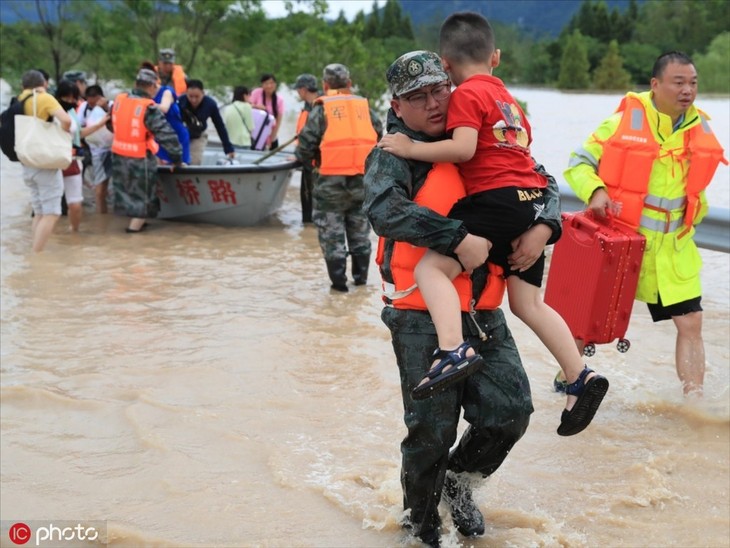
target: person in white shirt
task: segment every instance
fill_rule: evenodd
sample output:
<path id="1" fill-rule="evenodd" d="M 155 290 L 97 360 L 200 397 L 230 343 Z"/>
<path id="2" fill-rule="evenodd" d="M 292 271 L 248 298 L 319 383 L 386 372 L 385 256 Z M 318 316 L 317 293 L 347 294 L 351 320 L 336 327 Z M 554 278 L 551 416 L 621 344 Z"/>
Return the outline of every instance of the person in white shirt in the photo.
<path id="1" fill-rule="evenodd" d="M 113 134 L 107 127 L 109 116 L 110 103 L 104 95 L 102 88 L 98 84 L 87 87 L 86 94 L 86 101 L 80 105 L 78 113 L 82 127 L 81 136 L 89 146 L 92 161 L 90 183 L 94 188 L 96 208 L 96 213 L 108 213 L 108 208 L 107 204 L 112 165 L 111 145 L 113 140 Z"/>

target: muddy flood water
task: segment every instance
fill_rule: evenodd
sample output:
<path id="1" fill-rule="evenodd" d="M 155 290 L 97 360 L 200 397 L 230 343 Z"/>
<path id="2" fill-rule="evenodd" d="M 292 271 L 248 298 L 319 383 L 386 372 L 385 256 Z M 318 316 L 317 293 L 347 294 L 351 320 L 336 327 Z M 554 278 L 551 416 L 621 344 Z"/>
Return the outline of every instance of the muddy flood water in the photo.
<path id="1" fill-rule="evenodd" d="M 344 294 L 331 293 L 314 226 L 300 225 L 298 173 L 294 174 L 282 209 L 264 225 L 252 228 L 230 228 L 155 220 L 143 235 L 125 234 L 126 219 L 87 210 L 80 234 L 70 234 L 62 218 L 44 253 L 30 255 L 30 209 L 19 166 L 2 157 L 0 214 L 1 347 L 0 459 L 2 546 L 10 546 L 8 529 L 19 522 L 37 526 L 57 522 L 100 525 L 103 534 L 83 546 L 139 547 L 407 547 L 420 545 L 401 530 L 400 445 L 404 432 L 397 370 L 387 330 L 380 320 L 379 276 L 372 263 L 369 284 Z M 485 536 L 471 540 L 459 536 L 443 507 L 446 547 L 673 547 L 722 548 L 730 546 L 730 260 L 727 254 L 703 250 L 704 324 L 707 364 L 704 400 L 684 400 L 674 369 L 674 326 L 670 323 L 653 324 L 644 304 L 636 303 L 628 335 L 632 349 L 621 355 L 613 345 L 601 345 L 589 362 L 610 378 L 611 388 L 591 427 L 577 437 L 561 438 L 555 432 L 565 400 L 551 390 L 557 364 L 530 330 L 506 312 L 532 385 L 535 409 L 529 429 L 501 468 L 474 492 L 488 524 Z M 536 136 L 533 151 L 560 180 L 569 154 L 618 104 L 617 95 L 561 96 L 562 113 L 554 107 L 558 91 L 516 90 L 528 103 Z M 728 99 L 697 100 L 713 117 L 713 128 L 729 149 Z M 721 167 L 710 194 L 714 206 L 729 207 L 728 167 Z M 581 121 L 567 115 L 570 108 L 581 108 Z"/>

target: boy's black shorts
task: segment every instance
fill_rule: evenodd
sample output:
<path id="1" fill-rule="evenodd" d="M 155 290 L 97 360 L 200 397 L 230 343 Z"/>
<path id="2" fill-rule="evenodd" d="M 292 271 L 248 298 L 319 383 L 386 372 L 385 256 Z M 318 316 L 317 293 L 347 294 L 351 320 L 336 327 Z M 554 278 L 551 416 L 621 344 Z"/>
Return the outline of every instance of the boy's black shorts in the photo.
<path id="1" fill-rule="evenodd" d="M 541 287 L 545 261 L 544 251 L 534 265 L 524 272 L 511 271 L 507 259 L 512 252 L 511 242 L 531 227 L 544 208 L 544 198 L 542 189 L 536 189 L 512 187 L 504 187 L 467 196 L 458 201 L 451 209 L 448 217 L 463 221 L 469 233 L 487 238 L 493 245 L 490 251 L 488 261 L 503 267 L 506 276 L 515 275 L 536 287 Z"/>
<path id="2" fill-rule="evenodd" d="M 661 297 L 659 294 L 658 299 L 658 303 L 646 303 L 653 321 L 657 322 L 670 319 L 674 316 L 680 316 L 695 312 L 702 311 L 701 302 L 701 297 L 698 297 L 670 305 L 666 306 L 662 304 Z"/>

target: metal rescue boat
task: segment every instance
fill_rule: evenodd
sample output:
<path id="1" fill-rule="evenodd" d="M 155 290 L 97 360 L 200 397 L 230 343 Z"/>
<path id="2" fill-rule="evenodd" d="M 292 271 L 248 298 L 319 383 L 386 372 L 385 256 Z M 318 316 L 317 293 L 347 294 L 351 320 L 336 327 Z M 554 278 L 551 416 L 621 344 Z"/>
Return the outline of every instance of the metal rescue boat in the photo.
<path id="1" fill-rule="evenodd" d="M 272 152 L 247 150 L 237 150 L 235 160 L 227 160 L 221 148 L 213 147 L 205 151 L 202 165 L 179 167 L 164 165 L 158 167 L 161 183 L 159 190 L 160 206 L 159 219 L 187 222 L 207 223 L 226 226 L 252 226 L 260 223 L 273 214 L 281 206 L 294 169 L 300 165 L 294 158 L 291 152 Z"/>

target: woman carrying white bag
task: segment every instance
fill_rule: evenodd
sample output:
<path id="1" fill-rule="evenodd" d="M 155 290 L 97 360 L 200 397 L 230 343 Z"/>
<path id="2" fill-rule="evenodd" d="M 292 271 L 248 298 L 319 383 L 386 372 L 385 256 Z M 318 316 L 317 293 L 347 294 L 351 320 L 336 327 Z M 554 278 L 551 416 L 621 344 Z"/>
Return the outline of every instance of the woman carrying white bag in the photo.
<path id="1" fill-rule="evenodd" d="M 61 212 L 61 200 L 64 190 L 61 169 L 69 166 L 71 159 L 71 119 L 53 95 L 46 92 L 44 75 L 40 72 L 33 69 L 25 73 L 22 78 L 23 90 L 17 99 L 21 101 L 32 94 L 34 96 L 23 104 L 25 116 L 17 115 L 15 119 L 15 134 L 16 152 L 23 167 L 23 178 L 31 193 L 31 201 L 34 213 L 32 221 L 32 248 L 34 252 L 42 251 L 52 232 Z M 40 155 L 52 159 L 60 157 L 61 147 L 58 154 L 53 153 L 50 143 L 55 140 L 59 143 L 60 148 L 65 137 L 68 159 L 65 165 L 60 165 L 64 160 L 56 160 L 57 167 L 33 167 L 46 164 L 36 161 Z M 63 130 L 62 135 L 48 130 L 50 125 L 45 122 L 51 118 L 58 122 Z"/>

